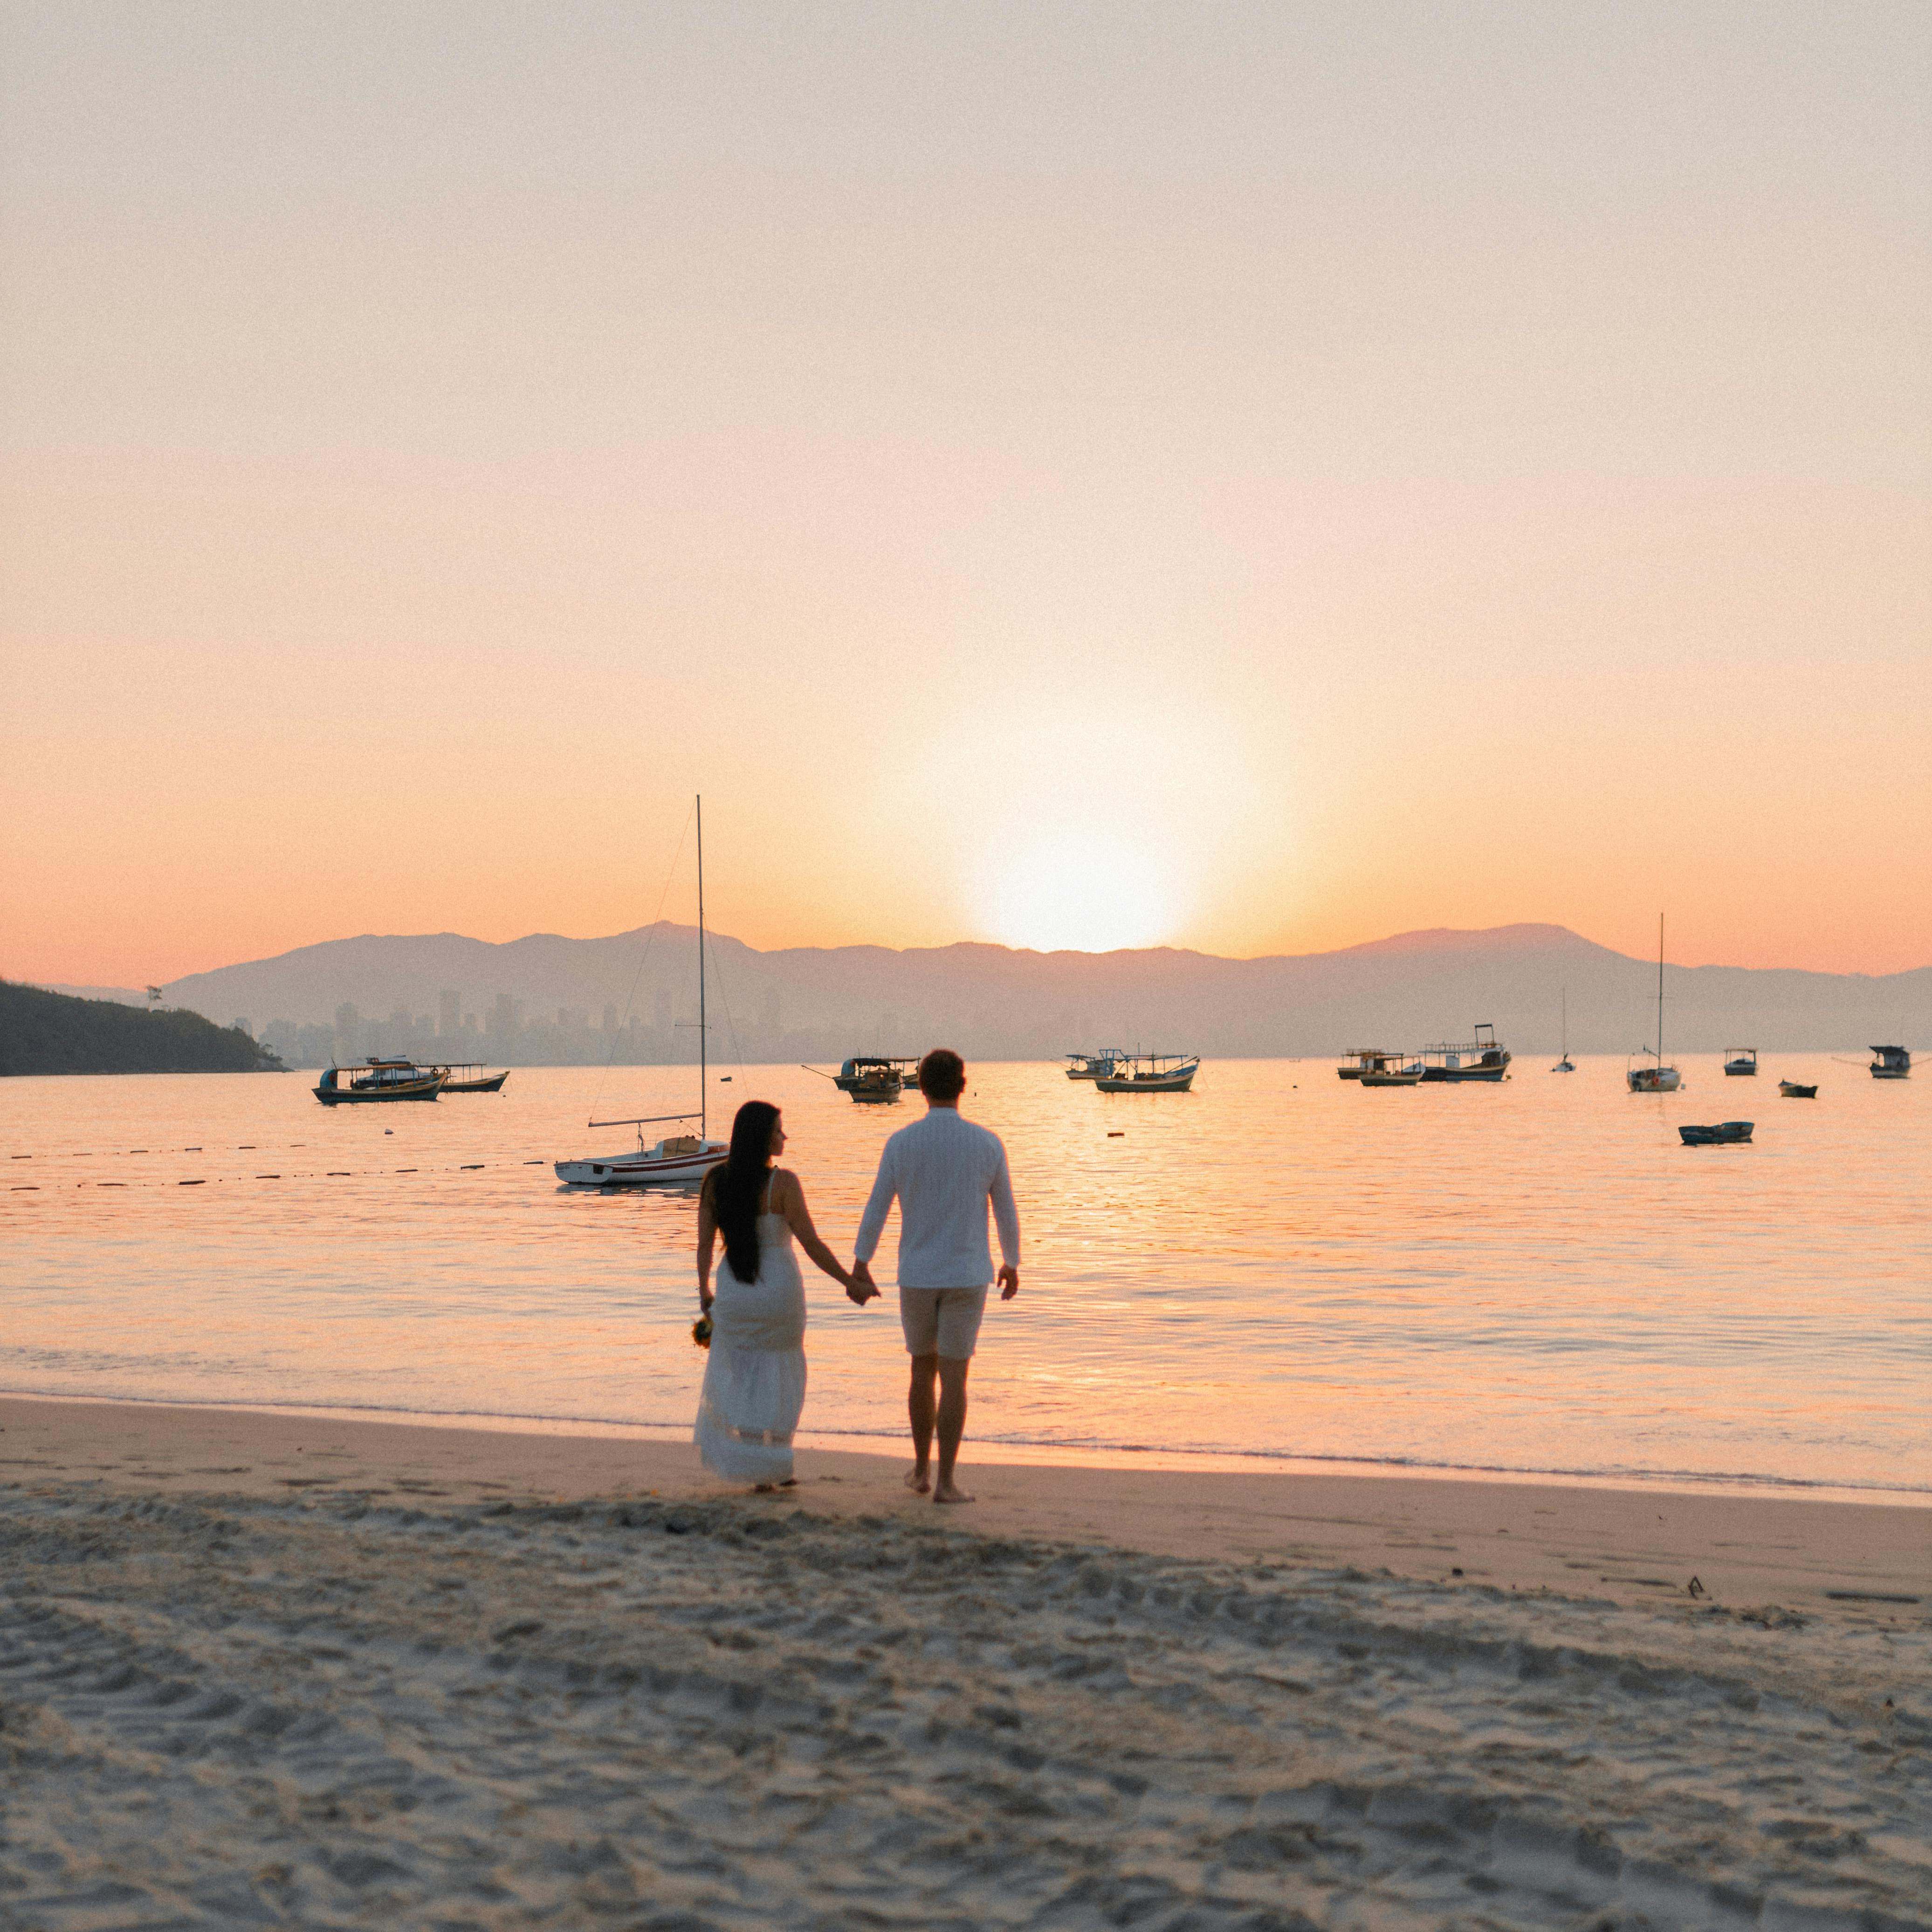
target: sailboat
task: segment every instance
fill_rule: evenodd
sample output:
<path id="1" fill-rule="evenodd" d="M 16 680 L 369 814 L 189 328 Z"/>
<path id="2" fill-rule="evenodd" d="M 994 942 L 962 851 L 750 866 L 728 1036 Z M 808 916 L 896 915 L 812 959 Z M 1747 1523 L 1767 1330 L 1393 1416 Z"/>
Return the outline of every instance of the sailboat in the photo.
<path id="1" fill-rule="evenodd" d="M 728 1144 L 708 1138 L 708 1036 L 706 1008 L 706 957 L 704 903 L 701 796 L 696 800 L 698 874 L 698 940 L 699 978 L 700 1108 L 694 1113 L 587 1122 L 590 1129 L 630 1126 L 638 1129 L 638 1150 L 614 1156 L 562 1160 L 554 1163 L 557 1178 L 566 1186 L 592 1187 L 688 1184 L 698 1180 L 728 1156 Z M 647 1148 L 641 1129 L 649 1124 L 686 1124 L 694 1118 L 699 1123 L 698 1132 L 670 1134 Z"/>
<path id="2" fill-rule="evenodd" d="M 1568 1054 L 1567 1041 L 1567 988 L 1562 994 L 1562 1045 L 1560 1060 L 1550 1070 L 1553 1072 L 1568 1073 L 1574 1072 L 1576 1070 Z"/>
<path id="3" fill-rule="evenodd" d="M 1630 1092 L 1644 1094 L 1677 1091 L 1682 1084 L 1681 1076 L 1676 1066 L 1664 1064 L 1662 1054 L 1664 995 L 1664 916 L 1660 914 L 1657 1035 L 1653 1066 L 1628 1069 L 1627 1078 Z"/>

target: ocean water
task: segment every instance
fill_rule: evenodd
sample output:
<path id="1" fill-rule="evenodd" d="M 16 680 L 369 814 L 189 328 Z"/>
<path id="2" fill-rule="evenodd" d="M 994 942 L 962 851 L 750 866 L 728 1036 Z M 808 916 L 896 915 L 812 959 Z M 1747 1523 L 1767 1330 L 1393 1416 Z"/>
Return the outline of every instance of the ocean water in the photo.
<path id="1" fill-rule="evenodd" d="M 1190 1096 L 1106 1096 L 1041 1064 L 975 1067 L 965 1110 L 1005 1138 L 1024 1222 L 1023 1294 L 989 1310 L 974 1371 L 971 1438 L 1090 1456 L 1200 1454 L 1583 1477 L 1766 1484 L 1932 1497 L 1932 1078 L 1885 1084 L 1833 1055 L 1770 1056 L 1756 1080 L 1724 1078 L 1717 1058 L 1688 1058 L 1678 1095 L 1629 1096 L 1621 1060 L 1586 1060 L 1568 1077 L 1520 1060 L 1502 1085 L 1364 1091 L 1322 1061 L 1210 1062 Z M 694 1102 L 694 1069 L 518 1069 L 500 1096 L 325 1111 L 305 1076 L 162 1076 L 0 1081 L 0 1388 L 16 1393 L 688 1428 L 700 1377 L 689 1192 L 578 1193 L 556 1186 L 553 1159 L 623 1149 L 628 1130 L 587 1130 L 590 1117 L 668 1112 Z M 778 1102 L 821 1234 L 848 1257 L 880 1143 L 922 1104 L 864 1108 L 803 1069 L 713 1072 L 713 1130 L 745 1097 Z M 862 1312 L 810 1266 L 808 1432 L 860 1446 L 902 1428 L 904 1362 L 892 1292 Z M 1754 1118 L 1752 1146 L 1685 1150 L 1677 1122 Z M 1820 1082 L 1816 1102 L 1781 1100 L 1780 1075 Z M 874 1270 L 890 1282 L 896 1222 Z"/>

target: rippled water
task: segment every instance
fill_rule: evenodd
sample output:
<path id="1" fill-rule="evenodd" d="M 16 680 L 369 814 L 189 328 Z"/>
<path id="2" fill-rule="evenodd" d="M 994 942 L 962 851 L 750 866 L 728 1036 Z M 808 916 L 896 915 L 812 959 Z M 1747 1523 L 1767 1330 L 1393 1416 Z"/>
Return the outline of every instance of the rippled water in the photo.
<path id="1" fill-rule="evenodd" d="M 1023 1296 L 989 1312 L 974 1373 L 974 1438 L 1106 1450 L 1144 1448 L 1491 1469 L 1740 1479 L 1932 1492 L 1932 1208 L 1927 1189 L 1932 1080 L 1874 1083 L 1858 1066 L 1822 1055 L 1784 1058 L 1754 1081 L 1724 1078 L 1715 1059 L 1688 1060 L 1681 1094 L 1630 1096 L 1618 1060 L 1585 1061 L 1571 1077 L 1521 1064 L 1503 1085 L 1364 1092 L 1321 1062 L 1210 1062 L 1190 1096 L 1103 1096 L 1040 1064 L 976 1068 L 965 1110 L 1006 1138 L 1025 1226 Z M 14 1392 L 686 1425 L 698 1382 L 689 1195 L 560 1192 L 551 1159 L 622 1148 L 624 1132 L 585 1131 L 592 1110 L 651 1114 L 689 1104 L 691 1070 L 516 1070 L 502 1095 L 326 1112 L 299 1076 L 178 1076 L 0 1081 L 0 1145 L 8 1158 L 0 1272 L 0 1386 Z M 719 1114 L 753 1094 L 780 1102 L 822 1234 L 848 1256 L 880 1143 L 921 1105 L 861 1108 L 803 1070 L 771 1067 L 712 1088 Z M 903 1355 L 891 1294 L 862 1313 L 811 1269 L 809 1430 L 893 1433 L 902 1414 Z M 1747 1116 L 1759 1122 L 1751 1147 L 1684 1150 L 1675 1123 Z M 1779 1074 L 1821 1083 L 1816 1102 L 1780 1100 Z"/>

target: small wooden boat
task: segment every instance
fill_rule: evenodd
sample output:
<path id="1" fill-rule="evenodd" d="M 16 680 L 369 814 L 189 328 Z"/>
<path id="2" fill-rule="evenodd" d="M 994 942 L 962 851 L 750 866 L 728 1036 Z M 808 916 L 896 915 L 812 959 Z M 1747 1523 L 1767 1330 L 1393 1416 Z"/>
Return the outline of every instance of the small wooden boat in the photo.
<path id="1" fill-rule="evenodd" d="M 446 1094 L 494 1094 L 501 1090 L 508 1078 L 507 1070 L 491 1076 L 470 1075 L 467 1070 L 481 1066 L 479 1063 L 454 1063 L 441 1069 L 448 1076 L 443 1090 Z"/>
<path id="2" fill-rule="evenodd" d="M 1124 1057 L 1112 1075 L 1097 1077 L 1094 1083 L 1098 1091 L 1104 1093 L 1187 1093 L 1200 1064 L 1198 1056 L 1166 1054 L 1136 1054 Z"/>
<path id="3" fill-rule="evenodd" d="M 1348 1048 L 1337 1070 L 1338 1076 L 1345 1080 L 1360 1080 L 1370 1072 L 1378 1073 L 1401 1067 L 1407 1060 L 1406 1054 L 1382 1048 Z"/>
<path id="4" fill-rule="evenodd" d="M 1408 1066 L 1391 1065 L 1379 1070 L 1365 1071 L 1360 1075 L 1360 1084 L 1365 1088 L 1412 1087 L 1422 1084 L 1425 1070 L 1420 1063 Z"/>
<path id="5" fill-rule="evenodd" d="M 1874 1078 L 1891 1080 L 1909 1078 L 1912 1059 L 1909 1050 L 1900 1046 L 1873 1046 L 1870 1050 L 1878 1057 L 1871 1064 L 1869 1070 Z"/>
<path id="6" fill-rule="evenodd" d="M 1683 1144 L 1688 1146 L 1750 1143 L 1754 1124 L 1750 1121 L 1735 1120 L 1710 1125 L 1680 1125 L 1678 1130 Z"/>
<path id="7" fill-rule="evenodd" d="M 406 1060 L 388 1060 L 371 1058 L 365 1069 L 341 1070 L 333 1064 L 324 1070 L 314 1096 L 326 1107 L 346 1104 L 436 1100 L 446 1084 L 447 1073 L 442 1068 L 422 1068 Z M 346 1085 L 342 1084 L 341 1076 L 346 1070 L 350 1076 Z"/>
<path id="8" fill-rule="evenodd" d="M 1754 1047 L 1728 1048 L 1723 1070 L 1726 1076 L 1755 1076 L 1758 1070 L 1756 1050 Z"/>
<path id="9" fill-rule="evenodd" d="M 1570 1073 L 1576 1070 L 1568 1052 L 1567 1040 L 1567 988 L 1563 992 L 1562 1003 L 1562 1042 L 1559 1060 L 1550 1070 L 1557 1072 Z"/>
<path id="10" fill-rule="evenodd" d="M 1804 1084 L 1786 1080 L 1780 1080 L 1780 1090 L 1781 1096 L 1810 1099 L 1815 1098 L 1818 1090 L 1816 1084 Z"/>
<path id="11" fill-rule="evenodd" d="M 1071 1053 L 1066 1056 L 1069 1064 L 1066 1070 L 1066 1077 L 1072 1081 L 1090 1081 L 1112 1075 L 1117 1067 L 1127 1058 L 1124 1049 L 1104 1049 L 1095 1053 Z"/>
<path id="12" fill-rule="evenodd" d="M 1513 1056 L 1496 1042 L 1492 1024 L 1478 1022 L 1472 1042 L 1438 1042 L 1423 1048 L 1422 1080 L 1431 1083 L 1498 1082 L 1502 1079 Z"/>

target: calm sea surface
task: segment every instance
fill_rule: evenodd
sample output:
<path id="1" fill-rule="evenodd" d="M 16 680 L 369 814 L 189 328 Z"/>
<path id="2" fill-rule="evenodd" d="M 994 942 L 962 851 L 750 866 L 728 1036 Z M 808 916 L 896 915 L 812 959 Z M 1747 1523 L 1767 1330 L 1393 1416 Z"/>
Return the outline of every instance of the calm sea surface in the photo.
<path id="1" fill-rule="evenodd" d="M 1190 1096 L 1102 1096 L 1044 1064 L 976 1068 L 965 1109 L 1006 1140 L 1025 1228 L 1023 1296 L 989 1312 L 974 1373 L 974 1438 L 1108 1454 L 1152 1449 L 1556 1474 L 1691 1478 L 1917 1492 L 1932 1500 L 1932 1078 L 1886 1084 L 1830 1055 L 1772 1057 L 1757 1079 L 1724 1078 L 1715 1059 L 1688 1059 L 1680 1095 L 1628 1096 L 1621 1060 L 1586 1060 L 1568 1077 L 1520 1060 L 1503 1085 L 1364 1092 L 1318 1061 L 1209 1063 Z M 173 1076 L 0 1081 L 7 1202 L 0 1204 L 0 1386 L 10 1392 L 688 1426 L 704 1360 L 692 1345 L 693 1198 L 687 1193 L 577 1194 L 556 1186 L 552 1159 L 622 1150 L 627 1130 L 586 1131 L 590 1115 L 665 1113 L 692 1102 L 694 1070 L 517 1070 L 502 1096 L 326 1111 L 310 1096 L 314 1076 Z M 881 1142 L 922 1105 L 862 1108 L 805 1070 L 769 1067 L 712 1087 L 714 1130 L 747 1096 L 779 1102 L 821 1232 L 847 1256 Z M 904 1360 L 892 1293 L 862 1313 L 809 1266 L 810 1432 L 888 1436 L 902 1426 Z M 1675 1124 L 1744 1116 L 1759 1124 L 1752 1147 L 1684 1150 Z M 1815 1102 L 1780 1100 L 1780 1074 L 1820 1083 Z M 896 1222 L 877 1270 L 890 1282 Z"/>

